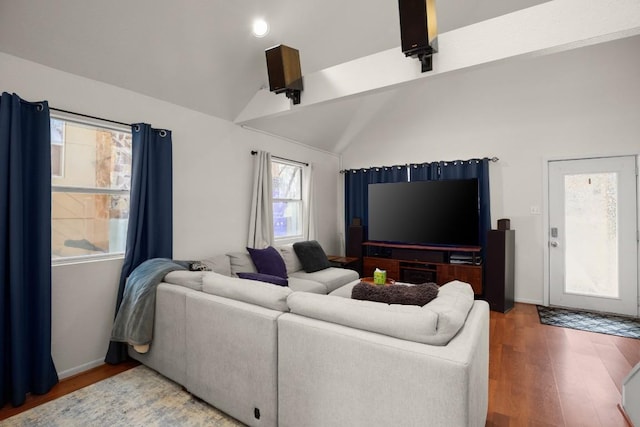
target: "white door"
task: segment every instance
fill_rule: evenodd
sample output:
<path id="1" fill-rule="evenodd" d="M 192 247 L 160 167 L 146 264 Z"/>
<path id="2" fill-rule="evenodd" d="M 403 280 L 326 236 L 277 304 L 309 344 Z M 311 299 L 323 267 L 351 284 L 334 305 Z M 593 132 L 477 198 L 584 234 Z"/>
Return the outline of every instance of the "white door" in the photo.
<path id="1" fill-rule="evenodd" d="M 638 316 L 638 270 L 637 193 L 636 156 L 626 156 L 549 162 L 549 237 L 550 305 Z"/>

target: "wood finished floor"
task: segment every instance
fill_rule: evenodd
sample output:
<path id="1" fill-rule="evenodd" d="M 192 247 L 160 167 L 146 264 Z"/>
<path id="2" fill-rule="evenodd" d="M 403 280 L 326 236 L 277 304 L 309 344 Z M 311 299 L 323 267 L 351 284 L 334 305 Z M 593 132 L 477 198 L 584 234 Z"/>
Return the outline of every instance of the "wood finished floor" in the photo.
<path id="1" fill-rule="evenodd" d="M 624 427 L 628 426 L 617 406 L 621 401 L 621 385 L 623 379 L 640 360 L 640 340 L 586 332 L 563 328 L 540 325 L 535 305 L 516 304 L 515 308 L 506 314 L 491 312 L 490 331 L 489 406 L 486 426 L 581 426 Z M 8 405 L 0 410 L 1 420 L 136 366 L 137 362 L 128 362 L 117 366 L 105 365 L 61 381 L 49 394 L 42 396 L 29 396 L 26 404 L 16 409 Z"/>

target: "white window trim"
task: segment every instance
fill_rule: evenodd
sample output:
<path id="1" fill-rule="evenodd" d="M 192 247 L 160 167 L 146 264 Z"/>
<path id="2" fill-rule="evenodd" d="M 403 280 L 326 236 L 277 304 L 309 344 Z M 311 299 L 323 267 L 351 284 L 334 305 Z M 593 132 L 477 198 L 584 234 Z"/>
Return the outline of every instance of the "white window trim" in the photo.
<path id="1" fill-rule="evenodd" d="M 304 192 L 305 184 L 304 182 L 305 178 L 305 165 L 301 163 L 278 158 L 273 158 L 272 156 L 271 163 L 275 163 L 287 165 L 299 168 L 300 172 L 300 199 L 284 198 L 272 198 L 272 206 L 277 202 L 300 202 L 301 206 L 300 212 L 301 232 L 300 234 L 282 237 L 278 237 L 274 236 L 274 242 L 284 245 L 304 240 L 304 232 L 306 224 L 305 213 L 304 215 L 306 202 Z"/>
<path id="2" fill-rule="evenodd" d="M 64 178 L 65 164 L 65 152 L 66 148 L 65 139 L 65 134 L 66 132 L 64 126 L 62 129 L 62 141 L 58 142 L 51 141 L 51 145 L 57 146 L 61 147 L 60 154 L 61 157 L 60 162 L 60 170 L 61 174 L 57 175 L 52 174 L 53 177 L 60 178 Z M 50 117 L 57 120 L 64 120 L 53 116 Z"/>
<path id="3" fill-rule="evenodd" d="M 124 252 L 115 252 L 108 254 L 87 255 L 79 256 L 73 256 L 61 258 L 52 259 L 51 264 L 52 266 L 71 265 L 97 261 L 104 261 L 124 259 Z"/>

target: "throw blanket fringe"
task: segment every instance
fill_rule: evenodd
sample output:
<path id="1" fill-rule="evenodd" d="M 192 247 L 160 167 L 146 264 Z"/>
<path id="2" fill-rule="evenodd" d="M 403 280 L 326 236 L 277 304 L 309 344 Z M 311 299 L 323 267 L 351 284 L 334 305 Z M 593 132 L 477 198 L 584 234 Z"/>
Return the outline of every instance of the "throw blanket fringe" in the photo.
<path id="1" fill-rule="evenodd" d="M 153 328 L 155 313 L 156 289 L 166 274 L 175 270 L 186 270 L 189 266 L 189 262 L 179 261 L 163 258 L 155 258 L 145 261 L 135 268 L 127 279 L 122 301 L 114 322 L 111 339 L 112 341 L 123 342 L 136 346 L 144 346 L 151 343 L 153 336 Z"/>

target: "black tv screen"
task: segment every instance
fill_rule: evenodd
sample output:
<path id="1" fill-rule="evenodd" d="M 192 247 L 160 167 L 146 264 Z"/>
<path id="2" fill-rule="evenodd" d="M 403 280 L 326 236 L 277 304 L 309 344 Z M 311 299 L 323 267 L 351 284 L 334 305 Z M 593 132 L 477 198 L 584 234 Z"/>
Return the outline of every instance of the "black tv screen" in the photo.
<path id="1" fill-rule="evenodd" d="M 476 178 L 466 180 L 422 181 L 396 183 L 368 184 L 368 239 L 372 241 L 429 245 L 474 246 L 479 245 L 479 216 L 478 183 Z"/>

